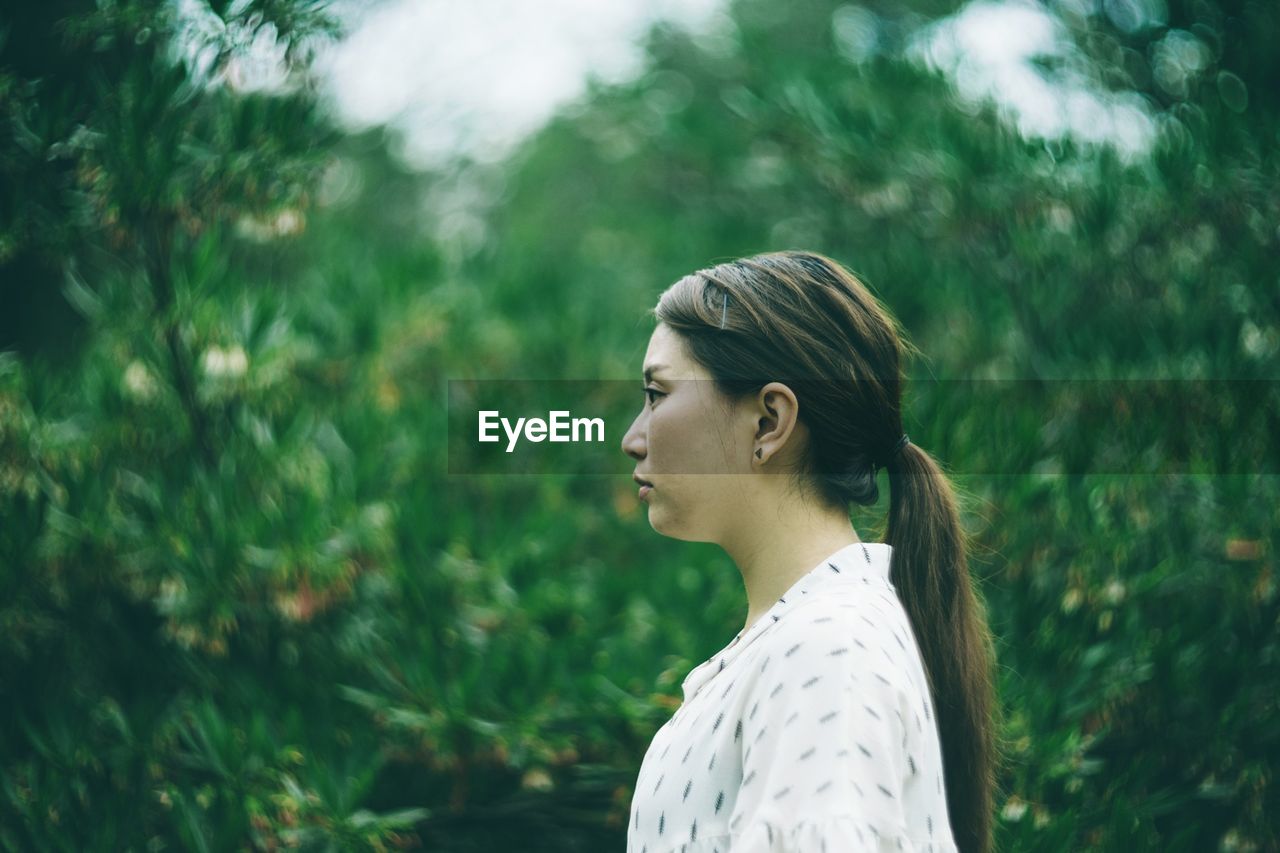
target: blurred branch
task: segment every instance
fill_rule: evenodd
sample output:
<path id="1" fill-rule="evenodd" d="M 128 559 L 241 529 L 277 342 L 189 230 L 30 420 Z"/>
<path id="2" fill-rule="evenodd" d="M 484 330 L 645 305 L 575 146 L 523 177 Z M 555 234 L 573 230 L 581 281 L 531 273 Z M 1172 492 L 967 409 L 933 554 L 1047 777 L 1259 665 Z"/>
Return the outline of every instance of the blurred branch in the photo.
<path id="1" fill-rule="evenodd" d="M 208 416 L 197 397 L 194 360 L 181 338 L 181 319 L 176 308 L 175 284 L 172 277 L 173 234 L 178 216 L 172 211 L 162 211 L 146 226 L 147 240 L 146 263 L 150 280 L 157 299 L 156 317 L 162 325 L 162 331 L 170 358 L 175 382 L 182 404 L 190 423 L 193 438 L 204 464 L 211 469 L 216 467 L 216 453 L 211 440 Z"/>

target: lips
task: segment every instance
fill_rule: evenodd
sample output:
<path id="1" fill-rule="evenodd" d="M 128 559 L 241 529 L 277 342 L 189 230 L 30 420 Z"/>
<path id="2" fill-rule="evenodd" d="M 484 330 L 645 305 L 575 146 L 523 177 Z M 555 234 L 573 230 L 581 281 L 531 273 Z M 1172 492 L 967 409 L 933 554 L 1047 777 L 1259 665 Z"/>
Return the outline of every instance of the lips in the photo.
<path id="1" fill-rule="evenodd" d="M 649 493 L 652 491 L 653 487 L 651 483 L 635 474 L 633 474 L 633 480 L 639 485 L 638 494 L 638 499 L 647 501 Z"/>

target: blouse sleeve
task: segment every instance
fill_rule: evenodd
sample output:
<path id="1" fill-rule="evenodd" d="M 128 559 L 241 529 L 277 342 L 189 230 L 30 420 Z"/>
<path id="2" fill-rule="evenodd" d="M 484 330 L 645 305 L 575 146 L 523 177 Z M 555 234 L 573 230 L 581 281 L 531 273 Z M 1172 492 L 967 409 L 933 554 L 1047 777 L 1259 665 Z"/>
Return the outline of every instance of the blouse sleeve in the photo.
<path id="1" fill-rule="evenodd" d="M 882 640 L 889 628 L 873 629 L 862 618 L 846 619 L 831 615 L 827 607 L 795 612 L 775 627 L 776 635 L 755 670 L 742 712 L 743 779 L 729 824 L 733 853 L 807 853 L 811 851 L 909 851 L 913 849 L 901 801 L 910 729 L 904 722 L 909 716 L 909 693 Z M 863 627 L 850 629 L 852 620 Z"/>

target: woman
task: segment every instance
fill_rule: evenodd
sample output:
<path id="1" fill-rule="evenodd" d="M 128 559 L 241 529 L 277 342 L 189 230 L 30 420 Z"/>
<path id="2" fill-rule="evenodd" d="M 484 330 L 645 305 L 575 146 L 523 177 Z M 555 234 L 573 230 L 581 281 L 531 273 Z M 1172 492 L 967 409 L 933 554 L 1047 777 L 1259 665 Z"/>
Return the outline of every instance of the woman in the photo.
<path id="1" fill-rule="evenodd" d="M 894 322 L 862 283 L 835 261 L 814 253 L 780 251 L 720 265 L 683 277 L 661 295 L 644 365 L 646 402 L 624 437 L 652 528 L 675 539 L 717 542 L 741 570 L 749 602 L 745 627 L 727 647 L 688 674 L 683 684 L 684 703 L 654 737 L 640 768 L 628 828 L 628 853 L 752 853 L 756 851 L 989 851 L 997 756 L 992 638 L 968 577 L 963 533 L 952 488 L 935 462 L 903 434 L 900 412 L 902 339 Z M 861 542 L 849 519 L 849 503 L 875 504 L 879 467 L 886 467 L 891 491 L 887 542 Z"/>

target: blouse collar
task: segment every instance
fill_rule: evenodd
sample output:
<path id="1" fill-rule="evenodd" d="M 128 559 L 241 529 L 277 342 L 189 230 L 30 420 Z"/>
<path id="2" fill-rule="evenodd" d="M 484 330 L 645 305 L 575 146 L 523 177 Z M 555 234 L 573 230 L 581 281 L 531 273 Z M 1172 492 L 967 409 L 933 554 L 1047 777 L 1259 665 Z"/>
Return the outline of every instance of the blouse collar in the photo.
<path id="1" fill-rule="evenodd" d="M 729 645 L 690 672 L 683 682 L 684 702 L 688 702 L 705 683 L 709 681 L 790 610 L 806 601 L 821 591 L 839 587 L 862 586 L 879 580 L 892 586 L 890 579 L 890 564 L 892 548 L 887 543 L 857 542 L 846 546 L 830 555 L 798 580 L 761 616 L 746 629 L 738 634 Z"/>

